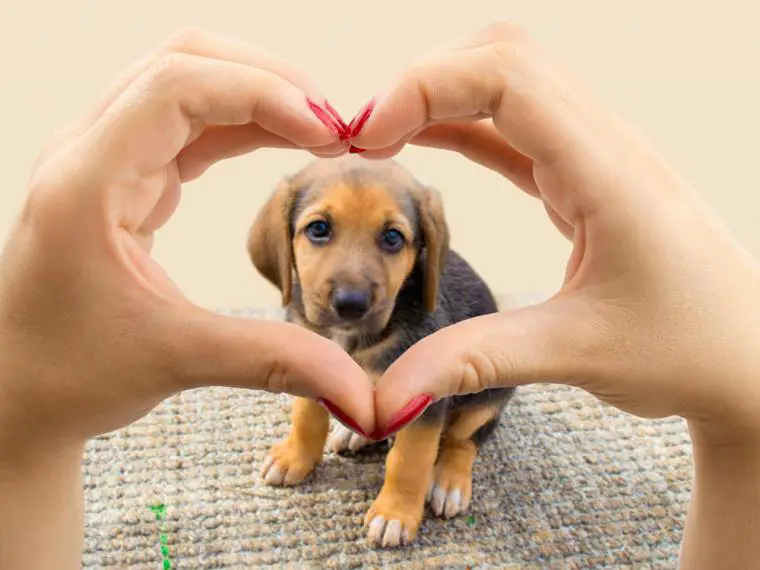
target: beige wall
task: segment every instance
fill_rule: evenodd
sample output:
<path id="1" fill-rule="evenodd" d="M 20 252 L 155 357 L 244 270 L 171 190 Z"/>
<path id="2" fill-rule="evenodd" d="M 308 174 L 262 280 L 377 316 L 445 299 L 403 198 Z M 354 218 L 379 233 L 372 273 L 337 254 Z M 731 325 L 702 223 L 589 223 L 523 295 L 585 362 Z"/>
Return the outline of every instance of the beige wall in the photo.
<path id="1" fill-rule="evenodd" d="M 437 44 L 496 20 L 513 20 L 529 28 L 587 79 L 614 107 L 643 130 L 695 184 L 755 255 L 760 255 L 760 226 L 756 223 L 760 201 L 760 36 L 756 9 L 750 0 L 725 0 L 719 4 L 681 0 L 628 2 L 551 0 L 512 2 L 504 0 L 347 2 L 270 1 L 113 1 L 16 2 L 5 0 L 0 4 L 0 146 L 2 153 L 2 190 L 0 194 L 0 235 L 3 239 L 24 196 L 29 169 L 41 144 L 51 132 L 74 117 L 119 70 L 174 30 L 190 23 L 258 44 L 310 72 L 347 118 L 409 60 Z M 251 220 L 278 178 L 310 160 L 304 152 L 264 151 L 216 166 L 201 180 L 188 185 L 178 213 L 159 236 L 155 254 L 192 300 L 208 307 L 257 304 L 276 300 L 276 294 L 251 270 L 244 252 L 245 233 Z M 464 253 L 498 291 L 554 290 L 562 277 L 568 247 L 548 223 L 539 204 L 515 191 L 508 183 L 457 156 L 411 148 L 398 157 L 426 182 L 437 186 L 445 195 L 455 247 Z"/>

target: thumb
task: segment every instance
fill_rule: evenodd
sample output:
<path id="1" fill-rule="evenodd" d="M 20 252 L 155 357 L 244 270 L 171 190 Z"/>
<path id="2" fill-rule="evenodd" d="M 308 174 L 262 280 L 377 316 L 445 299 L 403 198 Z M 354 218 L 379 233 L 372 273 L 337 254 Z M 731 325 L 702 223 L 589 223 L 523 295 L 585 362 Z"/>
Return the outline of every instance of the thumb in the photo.
<path id="1" fill-rule="evenodd" d="M 221 315 L 195 307 L 183 307 L 169 313 L 169 329 L 164 337 L 173 339 L 168 347 L 171 376 L 177 384 L 174 389 L 182 390 L 210 386 L 222 386 L 257 389 L 275 393 L 284 393 L 319 400 L 326 400 L 325 405 L 334 414 L 348 427 L 370 433 L 375 429 L 373 387 L 363 370 L 336 344 L 303 328 L 289 323 Z"/>
<path id="2" fill-rule="evenodd" d="M 416 343 L 388 368 L 378 384 L 375 397 L 377 433 L 387 437 L 415 419 L 432 403 L 445 397 L 475 393 L 491 388 L 509 387 L 532 383 L 547 382 L 571 384 L 591 371 L 586 369 L 591 357 L 589 351 L 593 345 L 587 331 L 593 330 L 590 307 L 578 298 L 557 296 L 543 303 L 511 311 L 476 317 L 444 328 Z"/>

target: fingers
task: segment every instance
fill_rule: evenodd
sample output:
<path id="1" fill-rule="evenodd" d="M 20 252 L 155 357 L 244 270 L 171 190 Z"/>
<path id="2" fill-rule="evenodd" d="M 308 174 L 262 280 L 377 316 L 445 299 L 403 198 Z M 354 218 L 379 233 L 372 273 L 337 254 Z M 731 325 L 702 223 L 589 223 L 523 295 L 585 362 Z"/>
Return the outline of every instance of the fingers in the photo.
<path id="1" fill-rule="evenodd" d="M 303 92 L 281 77 L 268 71 L 232 62 L 181 54 L 171 54 L 160 59 L 131 84 L 102 115 L 87 135 L 107 172 L 114 168 L 125 167 L 147 175 L 165 167 L 191 141 L 196 140 L 208 126 L 241 126 L 255 122 L 264 131 L 302 147 L 311 148 L 327 146 L 339 140 L 338 132 L 333 132 L 316 116 Z M 229 147 L 221 147 L 220 154 L 205 154 L 206 161 L 222 158 L 229 153 Z M 251 145 L 261 144 L 261 140 L 252 140 Z M 263 140 L 272 140 L 267 133 Z"/>
<path id="2" fill-rule="evenodd" d="M 170 364 L 171 392 L 206 386 L 223 386 L 262 390 L 324 400 L 333 413 L 341 414 L 350 428 L 352 419 L 360 430 L 370 434 L 374 429 L 374 410 L 373 387 L 361 368 L 335 343 L 295 325 L 274 321 L 248 319 L 215 314 L 190 306 L 183 306 L 159 316 L 160 325 L 154 330 L 165 339 L 161 342 L 167 352 L 164 357 Z"/>
<path id="3" fill-rule="evenodd" d="M 264 129 L 255 123 L 251 124 L 209 128 L 196 140 L 182 150 L 177 159 L 181 182 L 192 181 L 200 176 L 210 167 L 217 162 L 245 154 L 259 148 L 275 148 L 290 149 L 299 148 L 296 144 L 289 140 Z M 340 142 L 310 149 L 311 154 L 321 157 L 328 157 L 344 154 L 345 150 L 345 145 Z"/>
<path id="4" fill-rule="evenodd" d="M 139 77 L 167 55 L 182 54 L 233 62 L 267 71 L 279 76 L 304 92 L 305 95 L 321 105 L 325 102 L 324 96 L 302 72 L 283 60 L 256 47 L 243 42 L 194 27 L 188 27 L 173 34 L 155 49 L 134 63 L 118 76 L 96 103 L 81 119 L 76 125 L 76 130 L 80 133 L 93 125 L 101 116 L 128 88 Z"/>
<path id="5" fill-rule="evenodd" d="M 378 384 L 375 397 L 377 429 L 385 434 L 390 427 L 395 431 L 416 417 L 405 412 L 411 407 L 429 395 L 435 400 L 454 395 L 480 392 L 486 389 L 541 382 L 576 383 L 581 379 L 593 378 L 593 353 L 601 326 L 591 307 L 580 298 L 557 297 L 542 304 L 510 312 L 479 317 L 442 329 L 414 345 L 389 368 Z"/>
<path id="6" fill-rule="evenodd" d="M 457 152 L 472 161 L 501 174 L 533 197 L 539 197 L 539 192 L 533 175 L 534 161 L 515 150 L 495 128 L 490 120 L 469 121 L 459 120 L 423 126 L 406 135 L 399 141 L 388 147 L 372 150 L 365 150 L 361 156 L 370 159 L 382 159 L 394 156 L 408 144 Z"/>
<path id="7" fill-rule="evenodd" d="M 572 219 L 583 212 L 595 209 L 623 195 L 623 191 L 641 192 L 640 185 L 629 184 L 616 186 L 621 192 L 609 193 L 609 180 L 624 166 L 632 171 L 651 162 L 651 155 L 635 134 L 603 106 L 592 92 L 517 26 L 498 24 L 436 51 L 409 68 L 382 94 L 360 116 L 368 116 L 361 129 L 351 140 L 352 144 L 366 151 L 366 156 L 372 158 L 388 151 L 397 152 L 406 140 L 429 146 L 448 148 L 459 146 L 472 159 L 497 169 L 527 191 L 533 193 L 527 174 L 532 162 L 534 177 L 539 170 L 547 178 L 564 177 L 561 184 L 578 189 L 568 207 L 559 209 L 550 196 L 550 205 L 566 219 Z M 495 129 L 489 133 L 485 126 L 463 125 L 453 128 L 448 123 L 490 119 Z M 447 123 L 447 128 L 432 129 L 441 123 Z M 499 144 L 497 134 L 503 139 Z"/>
<path id="8" fill-rule="evenodd" d="M 539 197 L 539 191 L 533 177 L 534 161 L 514 149 L 496 129 L 490 121 L 481 120 L 477 122 L 450 122 L 434 124 L 423 129 L 411 138 L 411 144 L 427 147 L 454 151 L 473 161 L 502 175 L 533 197 Z"/>
<path id="9" fill-rule="evenodd" d="M 563 150 L 568 142 L 568 120 L 560 115 L 577 103 L 573 98 L 564 97 L 567 78 L 528 35 L 516 26 L 498 24 L 437 50 L 408 69 L 374 103 L 371 115 L 354 141 L 360 148 L 373 149 L 389 147 L 421 127 L 439 122 L 467 119 L 493 118 L 498 129 L 512 147 L 535 160 L 546 160 Z"/>

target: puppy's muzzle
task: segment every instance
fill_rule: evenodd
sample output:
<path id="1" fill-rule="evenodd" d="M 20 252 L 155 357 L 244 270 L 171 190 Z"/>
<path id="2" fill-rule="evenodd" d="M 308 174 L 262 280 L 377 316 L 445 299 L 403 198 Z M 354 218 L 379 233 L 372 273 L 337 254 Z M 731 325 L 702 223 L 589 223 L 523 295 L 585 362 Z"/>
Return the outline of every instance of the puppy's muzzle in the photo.
<path id="1" fill-rule="evenodd" d="M 369 291 L 360 289 L 339 287 L 334 290 L 331 297 L 331 303 L 333 309 L 339 318 L 346 321 L 356 321 L 364 317 L 369 311 L 371 304 L 371 295 Z"/>

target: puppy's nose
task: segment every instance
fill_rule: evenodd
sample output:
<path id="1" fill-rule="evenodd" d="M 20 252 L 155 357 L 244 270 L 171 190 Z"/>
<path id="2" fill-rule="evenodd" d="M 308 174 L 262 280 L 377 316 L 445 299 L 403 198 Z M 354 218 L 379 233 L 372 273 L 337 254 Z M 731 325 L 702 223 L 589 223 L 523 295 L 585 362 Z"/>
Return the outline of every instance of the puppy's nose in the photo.
<path id="1" fill-rule="evenodd" d="M 355 289 L 338 288 L 333 292 L 332 299 L 333 307 L 340 318 L 348 320 L 355 320 L 364 316 L 368 311 L 370 307 L 370 296 L 369 292 Z"/>

